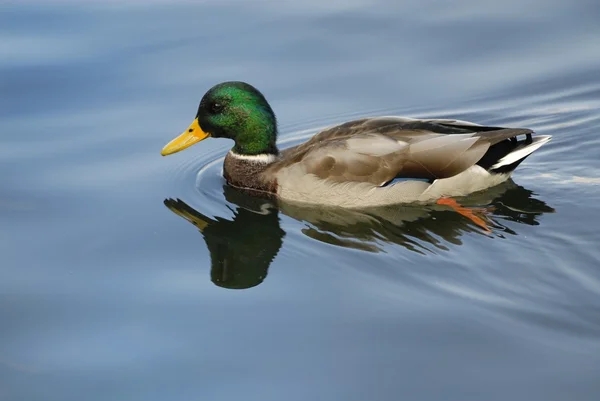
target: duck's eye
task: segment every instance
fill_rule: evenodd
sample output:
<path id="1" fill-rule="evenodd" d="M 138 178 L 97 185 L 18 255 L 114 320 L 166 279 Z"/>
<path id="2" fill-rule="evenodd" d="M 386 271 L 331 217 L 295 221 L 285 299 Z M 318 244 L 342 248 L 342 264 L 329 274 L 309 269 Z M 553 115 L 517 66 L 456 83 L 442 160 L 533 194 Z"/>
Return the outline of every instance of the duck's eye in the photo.
<path id="1" fill-rule="evenodd" d="M 223 109 L 223 104 L 214 102 L 216 103 L 214 103 L 211 104 L 210 108 L 213 113 L 218 113 L 222 111 Z"/>

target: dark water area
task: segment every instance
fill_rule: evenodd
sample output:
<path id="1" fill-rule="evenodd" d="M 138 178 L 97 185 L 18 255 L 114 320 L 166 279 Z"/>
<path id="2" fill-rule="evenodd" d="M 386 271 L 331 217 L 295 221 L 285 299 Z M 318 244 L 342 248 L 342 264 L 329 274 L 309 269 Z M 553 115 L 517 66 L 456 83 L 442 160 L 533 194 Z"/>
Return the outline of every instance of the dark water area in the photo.
<path id="1" fill-rule="evenodd" d="M 0 4 L 0 255 L 0 400 L 477 400 L 600 400 L 600 83 L 600 8 L 595 1 L 339 1 L 172 1 L 46 2 L 25 0 Z M 189 125 L 204 92 L 217 82 L 242 79 L 261 89 L 278 115 L 281 148 L 299 143 L 328 125 L 370 115 L 457 118 L 489 125 L 529 127 L 554 139 L 521 164 L 510 182 L 463 199 L 464 205 L 486 211 L 492 233 L 485 233 L 469 219 L 442 206 L 405 206 L 367 211 L 299 208 L 249 196 L 226 186 L 221 174 L 221 160 L 232 144 L 226 140 L 209 140 L 168 158 L 159 156 L 162 146 Z"/>

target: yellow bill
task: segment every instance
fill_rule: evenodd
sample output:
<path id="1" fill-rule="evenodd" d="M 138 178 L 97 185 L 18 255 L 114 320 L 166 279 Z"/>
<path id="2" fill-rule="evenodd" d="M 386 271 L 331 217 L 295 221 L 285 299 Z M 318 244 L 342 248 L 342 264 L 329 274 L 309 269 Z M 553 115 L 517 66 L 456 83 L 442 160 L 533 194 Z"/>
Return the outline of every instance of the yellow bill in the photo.
<path id="1" fill-rule="evenodd" d="M 213 223 L 211 219 L 200 213 L 188 205 L 182 200 L 166 199 L 164 203 L 171 211 L 188 221 L 194 225 L 203 233 L 204 229 Z"/>
<path id="2" fill-rule="evenodd" d="M 188 129 L 170 142 L 161 150 L 161 155 L 166 156 L 178 152 L 187 148 L 198 142 L 203 140 L 210 136 L 210 134 L 203 131 L 199 125 L 198 120 L 199 119 L 195 119 Z"/>

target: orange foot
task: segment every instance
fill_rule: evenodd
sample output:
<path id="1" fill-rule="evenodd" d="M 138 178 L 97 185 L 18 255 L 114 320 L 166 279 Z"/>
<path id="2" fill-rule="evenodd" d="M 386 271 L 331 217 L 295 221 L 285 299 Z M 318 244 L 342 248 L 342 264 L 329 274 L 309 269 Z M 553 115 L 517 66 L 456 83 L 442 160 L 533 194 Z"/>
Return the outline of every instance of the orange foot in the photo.
<path id="1" fill-rule="evenodd" d="M 460 214 L 467 218 L 480 227 L 489 233 L 491 232 L 485 220 L 475 214 L 478 213 L 483 213 L 487 210 L 479 208 L 467 208 L 462 206 L 455 200 L 451 198 L 440 198 L 436 203 L 440 205 L 444 205 L 450 207 Z"/>

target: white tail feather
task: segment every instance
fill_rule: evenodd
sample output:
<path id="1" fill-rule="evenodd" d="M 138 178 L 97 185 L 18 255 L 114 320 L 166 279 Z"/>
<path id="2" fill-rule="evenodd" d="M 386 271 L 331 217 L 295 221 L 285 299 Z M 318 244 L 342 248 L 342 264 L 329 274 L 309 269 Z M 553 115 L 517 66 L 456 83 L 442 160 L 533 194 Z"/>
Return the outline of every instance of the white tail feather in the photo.
<path id="1" fill-rule="evenodd" d="M 503 166 L 509 165 L 518 161 L 526 157 L 532 153 L 543 145 L 551 140 L 551 135 L 541 135 L 533 138 L 533 142 L 508 154 L 502 158 L 490 168 L 493 170 Z"/>

